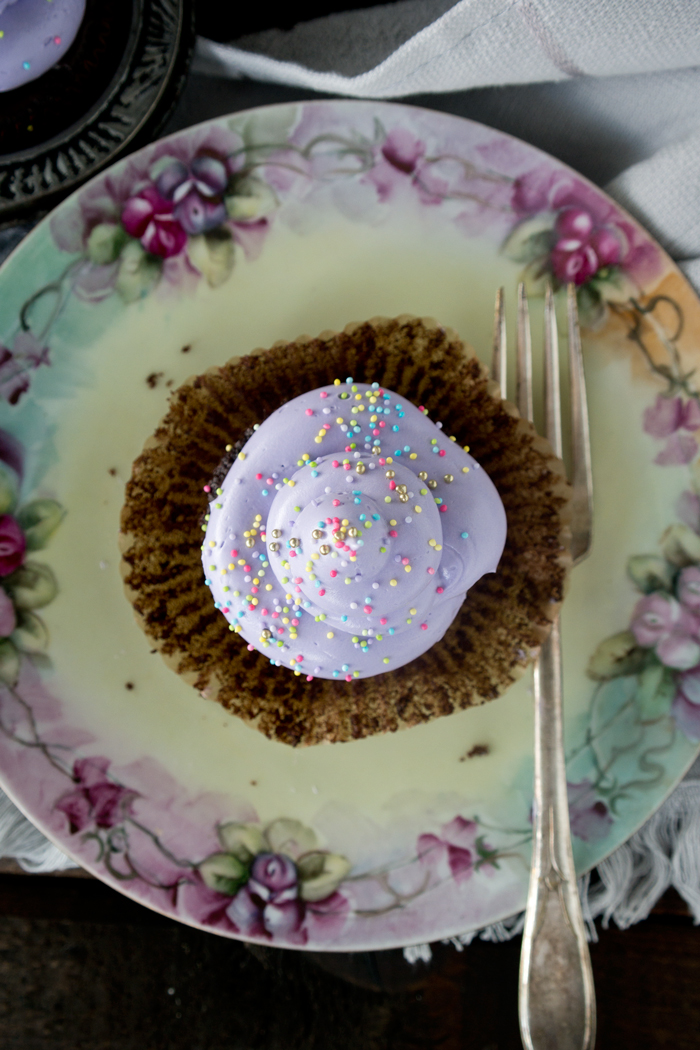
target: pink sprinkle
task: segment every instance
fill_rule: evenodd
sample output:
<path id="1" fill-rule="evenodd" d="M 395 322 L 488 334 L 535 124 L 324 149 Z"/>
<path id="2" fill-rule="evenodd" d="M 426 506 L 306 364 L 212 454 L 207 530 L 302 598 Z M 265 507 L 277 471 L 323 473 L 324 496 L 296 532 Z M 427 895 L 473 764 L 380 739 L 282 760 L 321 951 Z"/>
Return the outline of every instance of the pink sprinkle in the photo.
<path id="1" fill-rule="evenodd" d="M 251 589 L 251 591 L 253 594 L 257 594 L 258 592 L 258 587 L 256 586 L 252 586 Z"/>
<path id="2" fill-rule="evenodd" d="M 319 593 L 318 591 L 319 596 L 324 596 L 326 593 L 325 589 L 321 588 L 323 589 L 319 589 Z"/>
<path id="3" fill-rule="evenodd" d="M 349 674 L 346 674 L 345 679 L 348 682 L 352 681 L 352 678 L 353 676 Z"/>
<path id="4" fill-rule="evenodd" d="M 379 422 L 379 428 L 384 428 L 386 425 L 385 421 L 383 421 Z"/>
<path id="5" fill-rule="evenodd" d="M 395 530 L 390 530 L 389 532 L 389 536 L 396 538 L 398 535 L 397 531 Z"/>
<path id="6" fill-rule="evenodd" d="M 271 614 L 272 616 L 272 618 L 279 618 L 279 612 L 276 611 Z"/>
<path id="7" fill-rule="evenodd" d="M 230 611 L 230 607 L 226 607 L 222 609 L 222 612 L 225 614 L 229 612 Z"/>
<path id="8" fill-rule="evenodd" d="M 248 607 L 249 611 L 255 611 L 255 605 L 251 603 Z"/>
<path id="9" fill-rule="evenodd" d="M 440 457 L 444 457 L 446 455 L 446 451 L 444 449 L 439 451 L 439 455 Z"/>
<path id="10" fill-rule="evenodd" d="M 246 572 L 250 572 L 251 570 L 251 566 L 247 564 L 245 565 L 244 566 L 244 571 Z"/>
<path id="11" fill-rule="evenodd" d="M 296 557 L 296 552 L 295 550 L 291 550 L 288 552 L 290 557 Z"/>
<path id="12" fill-rule="evenodd" d="M 209 485 L 205 485 L 204 487 L 203 485 L 203 491 L 208 493 L 211 492 L 211 488 Z"/>
<path id="13" fill-rule="evenodd" d="M 430 566 L 427 570 L 427 572 L 431 575 L 433 575 L 435 573 L 435 569 L 431 567 Z"/>
<path id="14" fill-rule="evenodd" d="M 333 460 L 332 463 L 332 467 L 334 468 L 338 468 L 340 465 L 338 461 L 337 460 Z"/>
<path id="15" fill-rule="evenodd" d="M 303 578 L 302 577 L 298 577 L 294 579 L 294 583 L 297 584 L 299 584 L 303 582 Z"/>
<path id="16" fill-rule="evenodd" d="M 441 594 L 444 592 L 444 588 L 440 586 L 436 588 L 436 592 L 439 594 Z"/>
<path id="17" fill-rule="evenodd" d="M 301 593 L 301 589 L 299 586 L 295 586 L 294 591 L 295 589 L 295 593 Z"/>
<path id="18" fill-rule="evenodd" d="M 311 682 L 313 679 L 313 675 L 308 675 L 307 674 L 306 679 L 307 682 Z M 321 396 L 325 396 L 323 393 Z"/>
<path id="19" fill-rule="evenodd" d="M 313 416 L 314 413 L 312 412 L 314 411 L 309 408 L 307 408 L 305 412 L 306 415 L 309 416 Z"/>
<path id="20" fill-rule="evenodd" d="M 304 658 L 301 654 L 297 656 L 297 662 L 302 662 Z"/>
<path id="21" fill-rule="evenodd" d="M 382 617 L 384 618 L 380 618 L 380 623 L 383 627 L 388 622 L 386 617 Z"/>
<path id="22" fill-rule="evenodd" d="M 439 506 L 439 511 L 443 513 L 447 512 L 447 506 L 444 504 L 443 504 Z"/>
<path id="23" fill-rule="evenodd" d="M 284 628 L 280 627 L 277 628 L 278 634 L 284 634 Z"/>
<path id="24" fill-rule="evenodd" d="M 409 558 L 407 557 L 403 557 L 401 561 L 402 564 L 405 565 L 409 564 Z"/>
<path id="25" fill-rule="evenodd" d="M 383 466 L 384 464 L 385 466 L 386 461 L 385 459 L 380 457 L 379 460 L 379 464 Z"/>
<path id="26" fill-rule="evenodd" d="M 335 578 L 337 575 L 337 570 L 331 570 L 330 573 L 331 578 Z"/>
<path id="27" fill-rule="evenodd" d="M 351 469 L 351 464 L 348 463 L 343 465 L 345 470 L 348 471 Z"/>
<path id="28" fill-rule="evenodd" d="M 255 475 L 256 479 L 257 480 L 261 480 L 263 476 L 262 473 L 258 473 Z"/>
<path id="29" fill-rule="evenodd" d="M 268 478 L 267 480 L 266 478 L 266 483 L 269 485 L 273 484 L 273 480 L 272 478 Z"/>
<path id="30" fill-rule="evenodd" d="M 238 554 L 238 550 L 234 549 L 232 549 L 230 553 L 232 555 L 230 556 L 236 557 Z"/>
<path id="31" fill-rule="evenodd" d="M 340 504 L 340 500 L 336 499 L 335 499 L 332 501 L 332 505 L 335 506 L 339 506 Z"/>
<path id="32" fill-rule="evenodd" d="M 379 429 L 375 429 L 377 428 L 373 429 L 372 433 L 374 436 L 378 436 L 380 432 Z"/>
<path id="33" fill-rule="evenodd" d="M 298 618 L 294 618 L 291 620 L 291 624 L 294 626 L 298 626 L 299 622 Z"/>
<path id="34" fill-rule="evenodd" d="M 366 614 L 370 614 L 373 611 L 371 606 L 366 604 L 363 608 L 363 610 Z"/>
<path id="35" fill-rule="evenodd" d="M 331 428 L 331 424 L 330 423 L 326 423 L 322 425 L 324 429 L 328 430 Z"/>
<path id="36" fill-rule="evenodd" d="M 422 631 L 423 630 L 427 630 L 427 625 L 428 624 L 424 623 L 420 625 Z"/>
<path id="37" fill-rule="evenodd" d="M 324 391 L 321 391 L 320 394 L 320 398 L 323 399 L 327 398 L 328 397 L 328 393 Z"/>
<path id="38" fill-rule="evenodd" d="M 419 407 L 418 405 L 419 411 L 423 412 L 425 410 L 423 405 L 420 405 Z"/>
<path id="39" fill-rule="evenodd" d="M 60 46 L 62 39 L 60 36 L 56 36 L 55 35 L 54 40 L 55 45 Z"/>
<path id="40" fill-rule="evenodd" d="M 248 651 L 252 651 L 254 650 L 254 646 L 252 644 L 248 644 L 247 647 Z"/>
<path id="41" fill-rule="evenodd" d="M 265 608 L 264 607 L 261 611 L 261 612 L 263 616 L 267 616 L 268 614 L 268 610 Z"/>
<path id="42" fill-rule="evenodd" d="M 390 490 L 392 490 L 396 489 L 396 484 L 394 480 L 390 480 L 389 485 Z"/>
<path id="43" fill-rule="evenodd" d="M 349 452 L 353 451 L 352 450 L 351 446 L 349 445 L 347 446 L 346 446 L 344 451 Z"/>

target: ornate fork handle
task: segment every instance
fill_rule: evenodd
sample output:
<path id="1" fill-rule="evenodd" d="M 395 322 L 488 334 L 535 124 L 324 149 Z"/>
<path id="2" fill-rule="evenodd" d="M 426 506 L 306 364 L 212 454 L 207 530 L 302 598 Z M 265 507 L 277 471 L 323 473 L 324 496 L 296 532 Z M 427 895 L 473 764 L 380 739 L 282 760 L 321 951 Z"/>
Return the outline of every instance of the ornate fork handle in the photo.
<path id="1" fill-rule="evenodd" d="M 560 634 L 558 620 L 541 651 L 535 674 L 535 797 L 533 859 L 523 939 L 519 988 L 519 1009 L 523 1042 L 527 1050 L 589 1050 L 595 1039 L 595 1002 L 593 978 L 571 847 L 566 778 L 562 743 Z"/>

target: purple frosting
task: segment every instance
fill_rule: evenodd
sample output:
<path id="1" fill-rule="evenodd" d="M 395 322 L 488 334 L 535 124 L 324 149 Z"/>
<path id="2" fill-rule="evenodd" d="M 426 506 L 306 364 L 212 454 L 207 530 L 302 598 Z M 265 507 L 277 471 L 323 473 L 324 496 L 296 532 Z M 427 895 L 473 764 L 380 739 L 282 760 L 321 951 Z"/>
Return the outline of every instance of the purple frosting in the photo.
<path id="1" fill-rule="evenodd" d="M 84 17 L 85 0 L 0 0 L 0 92 L 12 90 L 41 76 L 63 57 L 73 42 Z"/>
<path id="2" fill-rule="evenodd" d="M 419 409 L 388 389 L 348 381 L 306 393 L 277 409 L 256 431 L 233 464 L 221 488 L 211 498 L 202 555 L 206 581 L 230 628 L 272 660 L 308 677 L 355 679 L 393 670 L 420 655 L 441 638 L 458 611 L 469 588 L 486 573 L 496 570 L 506 539 L 506 515 L 494 485 L 478 464 Z"/>

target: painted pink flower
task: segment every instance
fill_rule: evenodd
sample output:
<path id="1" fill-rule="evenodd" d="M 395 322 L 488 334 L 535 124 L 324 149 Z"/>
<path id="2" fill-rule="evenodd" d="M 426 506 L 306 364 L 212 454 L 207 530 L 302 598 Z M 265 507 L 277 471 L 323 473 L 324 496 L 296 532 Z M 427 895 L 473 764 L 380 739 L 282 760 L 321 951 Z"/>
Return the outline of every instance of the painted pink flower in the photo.
<path id="1" fill-rule="evenodd" d="M 692 432 L 700 427 L 700 405 L 695 397 L 684 401 L 679 397 L 669 397 L 659 394 L 656 399 L 653 406 L 648 407 L 644 412 L 643 421 L 643 428 L 645 432 L 656 438 L 666 438 L 681 428 Z"/>
<path id="2" fill-rule="evenodd" d="M 658 658 L 664 665 L 677 670 L 687 670 L 700 663 L 700 620 L 676 599 L 658 594 L 651 594 L 642 598 L 636 605 L 630 627 L 639 646 L 653 649 Z"/>
<path id="3" fill-rule="evenodd" d="M 228 219 L 223 197 L 230 178 L 225 160 L 211 156 L 198 156 L 188 166 L 176 160 L 162 172 L 157 181 L 157 189 L 161 196 L 173 204 L 173 216 L 188 234 L 197 235 L 222 225 Z"/>
<path id="4" fill-rule="evenodd" d="M 30 383 L 29 373 L 40 366 L 49 364 L 49 349 L 41 345 L 30 331 L 20 331 L 15 337 L 12 350 L 0 344 L 0 397 L 12 404 L 16 404 L 29 387 Z"/>
<path id="5" fill-rule="evenodd" d="M 260 853 L 255 857 L 248 882 L 238 892 L 227 909 L 227 915 L 243 933 L 287 937 L 298 932 L 302 926 L 305 910 L 304 902 L 299 898 L 297 870 L 293 861 L 284 854 Z"/>
<path id="6" fill-rule="evenodd" d="M 697 616 L 700 611 L 700 569 L 696 566 L 689 566 L 682 570 L 679 577 L 677 585 L 677 597 L 685 608 L 692 610 Z"/>
<path id="7" fill-rule="evenodd" d="M 678 692 L 671 707 L 671 713 L 678 726 L 685 735 L 693 740 L 700 740 L 700 668 L 696 668 L 678 676 L 677 681 Z"/>
<path id="8" fill-rule="evenodd" d="M 605 803 L 596 796 L 592 783 L 585 778 L 579 784 L 567 783 L 571 832 L 578 838 L 586 842 L 596 842 L 606 838 L 613 823 L 613 819 Z"/>
<path id="9" fill-rule="evenodd" d="M 26 550 L 26 537 L 19 524 L 13 516 L 7 514 L 0 516 L 0 577 L 8 576 L 23 563 Z"/>
<path id="10" fill-rule="evenodd" d="M 458 816 L 440 828 L 440 837 L 433 834 L 424 834 L 418 837 L 417 850 L 421 863 L 429 869 L 438 881 L 451 877 L 459 884 L 465 881 L 470 877 L 479 858 L 479 853 L 477 843 L 478 825 L 474 822 Z"/>
<path id="11" fill-rule="evenodd" d="M 107 777 L 107 771 L 111 761 L 103 756 L 75 761 L 73 768 L 73 778 L 77 786 L 74 790 L 62 796 L 55 804 L 55 808 L 65 814 L 68 818 L 71 832 L 75 833 L 93 824 L 101 828 L 111 828 L 120 822 L 128 812 L 130 805 L 137 793 L 114 782 Z"/>
<path id="12" fill-rule="evenodd" d="M 162 258 L 168 258 L 179 254 L 185 247 L 188 235 L 173 214 L 173 202 L 162 197 L 155 186 L 148 186 L 138 194 L 127 201 L 121 214 L 121 221 L 128 234 L 139 240 L 146 251 Z"/>
<path id="13" fill-rule="evenodd" d="M 4 589 L 0 588 L 0 638 L 5 638 L 12 634 L 16 625 L 16 616 L 14 606 L 10 598 L 7 594 Z"/>
<path id="14" fill-rule="evenodd" d="M 618 265 L 622 252 L 620 236 L 612 228 L 599 226 L 589 211 L 581 207 L 569 206 L 559 212 L 555 225 L 555 242 L 551 254 L 551 264 L 554 275 L 561 284 L 572 282 L 577 285 L 585 283 L 603 267 Z"/>

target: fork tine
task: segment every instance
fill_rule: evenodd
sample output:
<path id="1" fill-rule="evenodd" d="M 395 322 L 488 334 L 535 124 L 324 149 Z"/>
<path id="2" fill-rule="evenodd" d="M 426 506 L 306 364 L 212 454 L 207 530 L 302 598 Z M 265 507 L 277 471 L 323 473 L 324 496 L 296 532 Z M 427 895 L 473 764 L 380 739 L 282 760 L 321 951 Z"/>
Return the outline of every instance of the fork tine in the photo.
<path id="1" fill-rule="evenodd" d="M 567 307 L 569 358 L 571 391 L 572 486 L 573 490 L 572 557 L 575 565 L 589 553 L 591 541 L 593 509 L 591 458 L 587 400 L 575 285 L 569 284 L 567 290 Z"/>
<path id="2" fill-rule="evenodd" d="M 532 351 L 527 297 L 524 284 L 519 283 L 517 293 L 518 298 L 517 311 L 517 365 L 516 396 L 517 406 L 521 416 L 530 421 L 534 419 L 532 388 Z"/>
<path id="3" fill-rule="evenodd" d="M 507 359 L 506 326 L 504 307 L 504 288 L 500 287 L 496 295 L 492 354 L 491 377 L 499 386 L 501 398 L 505 399 L 507 395 Z"/>
<path id="4" fill-rule="evenodd" d="M 558 337 L 553 295 L 551 286 L 548 281 L 545 293 L 544 316 L 545 395 L 545 433 L 557 457 L 562 458 L 562 445 Z"/>

